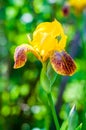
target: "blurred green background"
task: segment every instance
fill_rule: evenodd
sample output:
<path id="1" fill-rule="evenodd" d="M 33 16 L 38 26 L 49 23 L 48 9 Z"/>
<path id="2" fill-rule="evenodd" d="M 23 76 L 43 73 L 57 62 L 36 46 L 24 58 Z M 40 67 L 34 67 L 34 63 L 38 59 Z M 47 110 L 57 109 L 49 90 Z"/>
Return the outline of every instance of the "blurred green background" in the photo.
<path id="1" fill-rule="evenodd" d="M 40 62 L 37 60 L 33 54 L 28 54 L 28 60 L 24 67 L 16 70 L 13 69 L 14 60 L 13 59 L 14 51 L 17 46 L 23 43 L 29 43 L 26 34 L 28 33 L 32 33 L 37 25 L 41 22 L 54 20 L 55 18 L 60 21 L 63 26 L 65 32 L 68 37 L 67 40 L 67 44 L 66 49 L 75 60 L 77 65 L 77 71 L 73 76 L 69 77 L 64 77 L 57 74 L 56 80 L 52 88 L 52 94 L 54 102 L 56 106 L 56 111 L 57 109 L 60 124 L 67 119 L 71 107 L 75 104 L 77 109 L 79 124 L 83 122 L 83 130 L 86 130 L 86 10 L 84 9 L 81 11 L 77 11 L 77 9 L 70 7 L 65 3 L 68 1 L 62 0 L 0 0 L 0 130 L 50 130 L 48 129 L 54 130 L 52 116 L 48 103 L 47 96 L 40 83 L 40 74 L 42 66 Z"/>

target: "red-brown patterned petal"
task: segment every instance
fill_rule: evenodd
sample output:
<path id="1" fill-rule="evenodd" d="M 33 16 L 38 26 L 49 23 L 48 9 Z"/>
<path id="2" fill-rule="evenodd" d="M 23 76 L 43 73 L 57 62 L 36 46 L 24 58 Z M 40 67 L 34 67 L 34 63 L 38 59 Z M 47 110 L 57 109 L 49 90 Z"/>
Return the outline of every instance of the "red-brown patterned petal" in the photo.
<path id="1" fill-rule="evenodd" d="M 39 60 L 40 58 L 40 57 L 35 51 L 32 46 L 31 46 L 27 44 L 23 44 L 19 46 L 15 49 L 14 58 L 15 63 L 14 64 L 14 68 L 16 69 L 21 67 L 24 66 L 25 62 L 26 64 L 27 58 L 26 53 L 28 52 L 32 52 Z"/>
<path id="2" fill-rule="evenodd" d="M 76 66 L 74 61 L 71 56 L 64 51 L 60 52 L 55 51 L 51 56 L 50 59 L 51 64 L 53 68 L 58 74 L 70 76 L 73 75 L 76 69 Z"/>

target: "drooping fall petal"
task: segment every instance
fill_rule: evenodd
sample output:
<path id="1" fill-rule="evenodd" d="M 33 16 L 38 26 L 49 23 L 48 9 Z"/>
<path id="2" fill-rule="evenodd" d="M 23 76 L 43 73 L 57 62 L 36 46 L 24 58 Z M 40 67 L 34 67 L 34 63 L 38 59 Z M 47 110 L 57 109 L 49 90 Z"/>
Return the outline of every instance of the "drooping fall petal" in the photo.
<path id="1" fill-rule="evenodd" d="M 21 67 L 24 66 L 25 62 L 26 64 L 27 58 L 27 54 L 26 56 L 27 52 L 32 52 L 40 61 L 40 57 L 37 53 L 36 51 L 35 53 L 35 51 L 32 46 L 31 46 L 27 44 L 23 44 L 19 46 L 15 49 L 14 58 L 15 63 L 14 64 L 14 68 L 16 69 Z"/>
<path id="2" fill-rule="evenodd" d="M 58 74 L 71 76 L 72 75 L 73 75 L 76 69 L 76 66 L 71 56 L 64 51 L 60 52 L 55 51 L 50 58 L 50 61 L 53 68 Z"/>

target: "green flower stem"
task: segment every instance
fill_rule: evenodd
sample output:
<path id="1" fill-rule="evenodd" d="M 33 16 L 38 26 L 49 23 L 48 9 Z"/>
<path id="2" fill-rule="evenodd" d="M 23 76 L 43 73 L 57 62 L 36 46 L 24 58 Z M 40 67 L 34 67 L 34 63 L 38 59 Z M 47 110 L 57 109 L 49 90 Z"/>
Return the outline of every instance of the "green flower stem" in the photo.
<path id="1" fill-rule="evenodd" d="M 53 102 L 51 93 L 48 93 L 48 98 L 51 109 L 54 120 L 55 126 L 56 126 L 56 130 L 60 130 L 60 126 L 58 121 L 55 109 L 54 104 Z"/>

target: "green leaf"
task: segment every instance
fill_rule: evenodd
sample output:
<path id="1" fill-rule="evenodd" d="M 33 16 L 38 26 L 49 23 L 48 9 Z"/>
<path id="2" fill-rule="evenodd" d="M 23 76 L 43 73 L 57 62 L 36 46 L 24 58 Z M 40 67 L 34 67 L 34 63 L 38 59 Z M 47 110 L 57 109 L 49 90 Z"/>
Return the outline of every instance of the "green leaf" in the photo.
<path id="1" fill-rule="evenodd" d="M 47 76 L 46 69 L 46 65 L 48 64 L 44 64 L 41 72 L 40 79 L 41 84 L 44 90 L 48 93 L 51 91 L 50 82 L 49 78 Z"/>
<path id="2" fill-rule="evenodd" d="M 51 91 L 51 87 L 55 81 L 57 74 L 52 68 L 51 64 L 49 63 L 51 62 L 45 62 L 43 65 L 43 67 L 41 73 L 40 80 L 43 88 L 46 92 L 50 92 Z"/>
<path id="3" fill-rule="evenodd" d="M 76 126 L 77 128 L 78 120 L 78 116 L 75 105 L 74 105 L 71 110 L 69 114 L 68 123 L 68 130 L 75 130 Z"/>
<path id="4" fill-rule="evenodd" d="M 75 129 L 76 130 L 82 130 L 82 123 Z"/>
<path id="5" fill-rule="evenodd" d="M 62 130 L 68 130 L 68 120 L 65 120 L 62 124 L 61 128 L 59 129 Z"/>
<path id="6" fill-rule="evenodd" d="M 56 79 L 57 75 L 57 74 L 53 69 L 49 61 L 47 67 L 47 73 L 46 71 L 47 75 L 47 76 L 50 82 L 51 87 L 52 86 Z"/>

